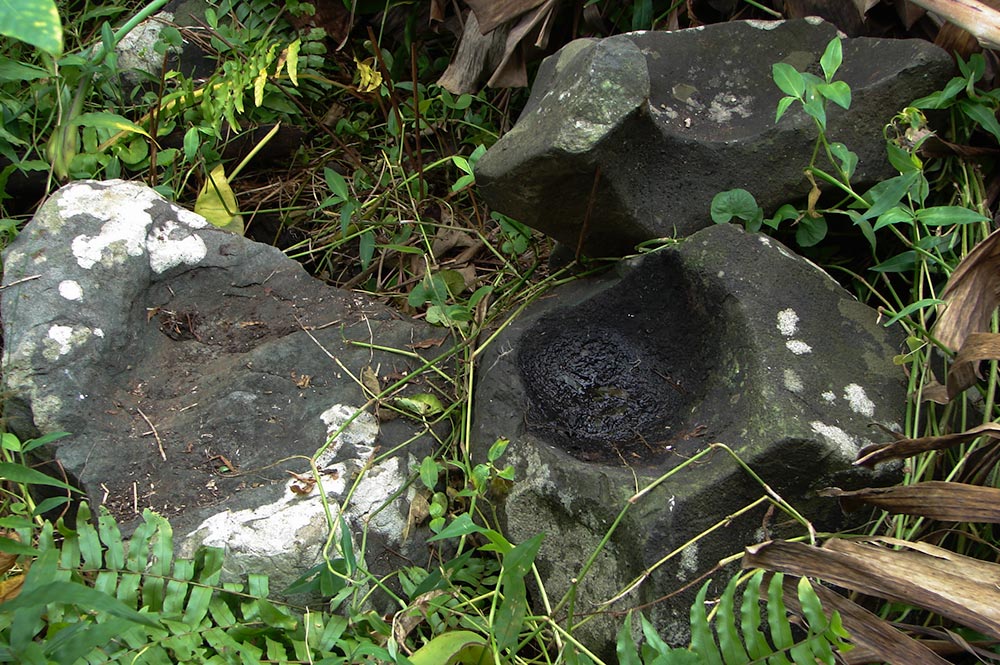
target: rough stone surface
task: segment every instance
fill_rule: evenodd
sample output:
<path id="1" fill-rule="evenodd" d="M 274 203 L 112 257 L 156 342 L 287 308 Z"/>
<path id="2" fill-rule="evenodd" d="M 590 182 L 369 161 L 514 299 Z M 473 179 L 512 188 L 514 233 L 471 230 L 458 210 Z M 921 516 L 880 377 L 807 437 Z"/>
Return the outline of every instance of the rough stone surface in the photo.
<path id="1" fill-rule="evenodd" d="M 740 187 L 751 191 L 767 211 L 804 196 L 809 188 L 801 174 L 811 155 L 816 135 L 813 121 L 795 106 L 775 125 L 775 109 L 782 92 L 772 83 L 771 66 L 778 61 L 820 75 L 819 59 L 836 30 L 831 24 L 809 20 L 778 22 L 732 22 L 673 32 L 645 32 L 572 42 L 543 62 L 527 105 L 516 125 L 478 161 L 475 177 L 489 206 L 592 256 L 624 255 L 649 238 L 684 236 L 710 225 L 710 200 L 719 191 Z M 944 85 L 953 67 L 947 53 L 923 40 L 885 40 L 857 38 L 843 40 L 843 64 L 837 77 L 852 86 L 853 102 L 849 111 L 828 104 L 828 136 L 847 145 L 860 159 L 855 180 L 860 185 L 893 175 L 885 157 L 883 128 L 906 103 Z"/>
<path id="2" fill-rule="evenodd" d="M 22 439 L 58 430 L 72 433 L 42 451 L 98 504 L 126 522 L 147 506 L 168 517 L 186 552 L 201 542 L 228 547 L 231 572 L 268 572 L 277 591 L 314 563 L 328 532 L 318 490 L 309 486 L 309 457 L 330 440 L 317 466 L 335 516 L 358 473 L 371 464 L 343 511 L 353 532 L 368 529 L 368 563 L 374 571 L 388 568 L 418 544 L 401 542 L 409 504 L 405 491 L 376 516 L 375 510 L 408 482 L 410 463 L 428 453 L 420 425 L 404 418 L 380 423 L 366 411 L 333 437 L 368 399 L 356 380 L 367 367 L 386 385 L 414 368 L 400 355 L 370 350 L 368 343 L 409 351 L 415 343 L 440 336 L 440 330 L 407 320 L 371 300 L 323 285 L 277 249 L 211 228 L 202 217 L 172 205 L 139 183 L 74 182 L 49 199 L 5 254 L 2 300 L 5 347 L 3 367 L 6 425 Z M 427 391 L 425 379 L 415 378 L 411 391 Z M 381 453 L 413 438 L 417 440 L 389 455 Z"/>
<path id="3" fill-rule="evenodd" d="M 714 442 L 724 443 L 820 529 L 844 523 L 835 502 L 815 497 L 813 491 L 832 485 L 846 487 L 892 481 L 891 468 L 874 475 L 851 466 L 860 447 L 879 437 L 873 422 L 897 430 L 904 418 L 905 390 L 902 373 L 891 363 L 901 341 L 877 323 L 877 313 L 848 295 L 828 275 L 769 238 L 723 224 L 696 233 L 672 248 L 622 263 L 616 275 L 562 287 L 527 311 L 495 340 L 481 361 L 474 419 L 475 457 L 484 460 L 489 444 L 501 436 L 510 439 L 506 460 L 514 465 L 517 480 L 499 510 L 514 543 L 546 532 L 538 563 L 550 598 L 560 598 L 631 496 L 664 473 L 677 472 L 632 507 L 582 583 L 576 606 L 580 614 L 651 604 L 652 619 L 665 637 L 676 643 L 685 642 L 692 592 L 654 603 L 746 546 L 781 532 L 784 517 L 766 518 L 766 504 L 741 515 L 738 511 L 765 493 L 722 448 L 681 470 L 679 466 Z M 584 636 L 598 650 L 612 652 L 618 621 L 605 615 L 586 625 Z M 672 551 L 676 554 L 618 606 L 598 607 Z M 684 543 L 714 525 L 721 528 L 691 547 Z"/>

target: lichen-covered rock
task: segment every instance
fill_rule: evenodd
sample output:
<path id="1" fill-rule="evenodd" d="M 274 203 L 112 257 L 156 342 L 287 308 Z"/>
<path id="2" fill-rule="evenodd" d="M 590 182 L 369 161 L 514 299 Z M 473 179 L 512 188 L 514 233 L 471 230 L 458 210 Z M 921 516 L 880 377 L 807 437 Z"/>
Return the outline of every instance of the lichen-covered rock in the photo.
<path id="1" fill-rule="evenodd" d="M 406 491 L 392 498 L 407 482 L 412 461 L 429 453 L 429 437 L 420 437 L 423 426 L 403 418 L 381 423 L 362 409 L 369 399 L 356 377 L 385 381 L 414 370 L 410 348 L 441 333 L 422 323 L 409 321 L 367 298 L 323 285 L 277 249 L 212 228 L 202 217 L 173 205 L 143 185 L 118 181 L 67 184 L 47 201 L 5 253 L 2 299 L 4 334 L 4 413 L 9 429 L 23 439 L 59 430 L 71 434 L 38 451 L 85 491 L 92 504 L 104 506 L 125 523 L 149 507 L 170 519 L 183 551 L 203 543 L 228 547 L 230 570 L 272 573 L 272 588 L 277 592 L 315 563 L 328 534 L 326 516 L 307 459 L 326 445 L 317 465 L 334 517 L 341 509 L 351 530 L 368 529 L 366 560 L 374 571 L 387 570 L 388 553 L 418 548 L 418 541 L 402 542 L 409 504 Z M 407 350 L 407 356 L 371 350 L 370 343 Z M 427 391 L 424 379 L 415 376 L 411 390 Z M 364 477 L 347 500 L 348 490 L 361 472 Z"/>
<path id="2" fill-rule="evenodd" d="M 528 103 L 517 124 L 478 161 L 475 174 L 483 196 L 494 209 L 542 231 L 589 256 L 624 255 L 649 238 L 685 236 L 711 224 L 710 203 L 716 192 L 739 187 L 751 191 L 766 210 L 805 196 L 809 188 L 803 177 L 817 135 L 813 120 L 795 106 L 775 125 L 775 107 L 783 94 L 772 81 L 772 65 L 780 61 L 821 75 L 818 62 L 828 42 L 838 33 L 832 24 L 805 19 L 780 22 L 731 22 L 672 32 L 638 32 L 597 40 L 575 40 L 542 63 Z M 843 40 L 843 65 L 836 77 L 852 86 L 853 100 L 850 110 L 828 105 L 828 137 L 845 144 L 860 157 L 855 178 L 860 187 L 893 174 L 886 159 L 883 128 L 905 104 L 946 84 L 953 66 L 946 52 L 923 40 L 889 40 L 855 38 Z"/>
<path id="3" fill-rule="evenodd" d="M 851 465 L 859 449 L 880 435 L 872 424 L 898 430 L 905 416 L 905 378 L 892 361 L 902 340 L 877 323 L 877 313 L 854 299 L 822 271 L 767 237 L 722 224 L 696 233 L 677 245 L 622 264 L 616 275 L 561 287 L 530 309 L 496 338 L 483 358 L 477 384 L 473 437 L 476 460 L 485 460 L 489 444 L 501 437 L 510 438 L 506 461 L 514 465 L 516 481 L 499 510 L 514 543 L 546 533 L 537 562 L 550 599 L 563 595 L 633 494 L 668 473 L 672 476 L 632 505 L 582 583 L 575 602 L 578 613 L 599 612 L 580 634 L 595 648 L 612 651 L 619 624 L 603 612 L 648 604 L 655 624 L 672 643 L 685 642 L 692 592 L 662 600 L 745 546 L 781 533 L 785 517 L 768 518 L 766 504 L 741 512 L 766 492 L 722 447 L 688 464 L 713 443 L 725 444 L 819 529 L 844 525 L 837 503 L 814 495 L 820 488 L 889 482 L 896 477 L 890 468 L 874 474 Z M 618 604 L 601 606 L 671 552 L 675 555 Z M 695 545 L 684 545 L 702 531 L 713 530 Z"/>

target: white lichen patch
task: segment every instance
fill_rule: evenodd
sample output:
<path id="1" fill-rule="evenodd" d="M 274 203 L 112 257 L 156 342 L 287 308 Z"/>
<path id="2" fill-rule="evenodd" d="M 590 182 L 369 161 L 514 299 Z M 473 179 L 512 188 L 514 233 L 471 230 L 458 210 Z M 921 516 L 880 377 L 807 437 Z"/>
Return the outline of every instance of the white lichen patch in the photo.
<path id="1" fill-rule="evenodd" d="M 679 580 L 685 581 L 698 572 L 698 545 L 693 543 L 685 547 L 680 554 L 680 560 L 678 570 L 676 576 Z"/>
<path id="2" fill-rule="evenodd" d="M 809 424 L 813 432 L 823 437 L 829 442 L 835 445 L 846 459 L 853 460 L 860 448 L 852 436 L 839 427 L 826 424 L 820 421 L 814 421 Z"/>
<path id="3" fill-rule="evenodd" d="M 71 248 L 81 268 L 90 269 L 99 262 L 108 265 L 120 263 L 130 256 L 140 256 L 144 249 L 144 242 L 147 228 L 152 224 L 152 219 L 146 211 L 158 196 L 154 191 L 140 185 L 118 181 L 108 181 L 114 183 L 114 188 L 98 187 L 84 182 L 62 190 L 58 198 L 58 206 L 62 217 L 84 214 L 106 220 L 97 236 L 80 235 L 73 239 Z"/>
<path id="4" fill-rule="evenodd" d="M 83 295 L 83 290 L 79 283 L 73 280 L 62 280 L 58 286 L 59 295 L 68 300 L 75 301 L 81 300 Z"/>
<path id="5" fill-rule="evenodd" d="M 59 357 L 68 353 L 74 348 L 74 329 L 70 326 L 54 325 L 49 328 L 47 336 L 43 343 L 43 356 L 49 360 L 55 360 Z"/>
<path id="6" fill-rule="evenodd" d="M 316 460 L 317 467 L 321 468 L 333 462 L 344 445 L 353 446 L 357 458 L 367 458 L 374 452 L 375 442 L 379 432 L 378 422 L 372 414 L 362 411 L 348 425 L 344 426 L 358 411 L 357 407 L 341 404 L 335 404 L 319 415 L 326 428 L 328 437 L 336 436 L 327 448 Z"/>
<path id="7" fill-rule="evenodd" d="M 762 235 L 758 236 L 758 241 L 763 245 L 767 247 L 771 247 L 772 246 L 770 238 L 769 238 L 765 236 Z"/>
<path id="8" fill-rule="evenodd" d="M 831 391 L 825 391 L 821 393 L 821 397 L 826 403 L 832 404 L 836 402 L 836 395 Z"/>
<path id="9" fill-rule="evenodd" d="M 720 93 L 713 98 L 709 105 L 708 111 L 710 119 L 719 124 L 725 124 L 730 122 L 734 116 L 744 119 L 749 118 L 752 114 L 750 110 L 750 106 L 752 102 L 752 98 L 748 96 L 738 97 L 729 93 Z"/>
<path id="10" fill-rule="evenodd" d="M 176 221 L 168 221 L 159 229 L 149 234 L 153 220 L 148 210 L 155 205 L 169 205 L 153 190 L 138 184 L 119 181 L 108 181 L 103 187 L 89 183 L 80 183 L 62 190 L 58 198 L 59 215 L 67 218 L 84 214 L 104 221 L 99 232 L 93 236 L 82 234 L 73 239 L 71 248 L 81 268 L 89 270 L 99 263 L 110 267 L 124 262 L 130 257 L 137 257 L 148 251 L 155 254 L 151 259 L 151 264 L 158 273 L 182 262 L 191 263 L 196 262 L 205 256 L 204 242 L 187 232 L 174 239 L 175 232 L 179 227 L 202 228 L 208 224 L 201 216 L 176 206 L 170 206 Z"/>
<path id="11" fill-rule="evenodd" d="M 812 352 L 812 349 L 810 345 L 800 340 L 790 340 L 786 342 L 786 348 L 794 354 L 797 355 L 804 355 Z"/>
<path id="12" fill-rule="evenodd" d="M 146 240 L 146 247 L 149 254 L 149 260 L 151 269 L 158 274 L 182 264 L 196 264 L 207 256 L 207 248 L 203 239 L 199 236 L 192 234 L 187 228 L 173 221 L 168 221 L 151 230 Z"/>
<path id="13" fill-rule="evenodd" d="M 785 22 L 782 20 L 771 21 L 759 19 L 752 19 L 744 21 L 747 25 L 756 29 L 768 31 L 775 29 Z"/>
<path id="14" fill-rule="evenodd" d="M 853 383 L 846 386 L 844 390 L 844 397 L 847 401 L 852 411 L 870 418 L 874 416 L 874 402 L 868 398 L 862 386 Z"/>
<path id="15" fill-rule="evenodd" d="M 785 369 L 783 377 L 784 379 L 784 385 L 786 389 L 794 393 L 799 393 L 803 391 L 804 385 L 800 376 L 793 369 Z"/>
<path id="16" fill-rule="evenodd" d="M 88 341 L 96 332 L 85 326 L 77 328 L 63 325 L 51 325 L 46 336 L 42 341 L 42 356 L 51 362 L 67 354 Z M 100 336 L 104 336 L 102 331 Z"/>
<path id="17" fill-rule="evenodd" d="M 777 329 L 784 337 L 792 337 L 797 331 L 797 325 L 799 321 L 799 317 L 793 309 L 787 308 L 777 313 Z"/>

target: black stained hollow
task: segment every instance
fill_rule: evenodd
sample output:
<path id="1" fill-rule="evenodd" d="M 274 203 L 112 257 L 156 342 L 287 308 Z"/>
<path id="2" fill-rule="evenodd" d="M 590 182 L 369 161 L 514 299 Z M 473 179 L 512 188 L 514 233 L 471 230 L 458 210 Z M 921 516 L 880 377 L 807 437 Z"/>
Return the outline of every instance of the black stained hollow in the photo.
<path id="1" fill-rule="evenodd" d="M 527 431 L 582 460 L 602 463 L 657 464 L 683 446 L 696 426 L 694 412 L 706 391 L 706 384 L 714 374 L 720 327 L 718 298 L 710 290 L 693 288 L 674 258 L 666 255 L 648 258 L 643 270 L 630 272 L 621 282 L 578 306 L 557 311 L 542 318 L 523 335 L 517 362 L 530 405 L 526 418 Z"/>

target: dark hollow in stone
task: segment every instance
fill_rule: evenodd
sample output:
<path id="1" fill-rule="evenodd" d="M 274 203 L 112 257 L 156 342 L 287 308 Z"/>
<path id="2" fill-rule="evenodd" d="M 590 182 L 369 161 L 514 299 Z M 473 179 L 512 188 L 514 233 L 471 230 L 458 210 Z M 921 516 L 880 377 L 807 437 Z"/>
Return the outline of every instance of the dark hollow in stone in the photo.
<path id="1" fill-rule="evenodd" d="M 622 284 L 571 310 L 561 310 L 539 320 L 523 337 L 517 363 L 530 403 L 525 425 L 532 434 L 584 461 L 620 464 L 659 465 L 685 447 L 693 447 L 692 432 L 701 433 L 695 415 L 713 373 L 712 359 L 716 359 L 722 321 L 720 300 L 709 290 L 693 288 L 672 257 L 663 254 L 654 279 L 626 277 Z"/>

